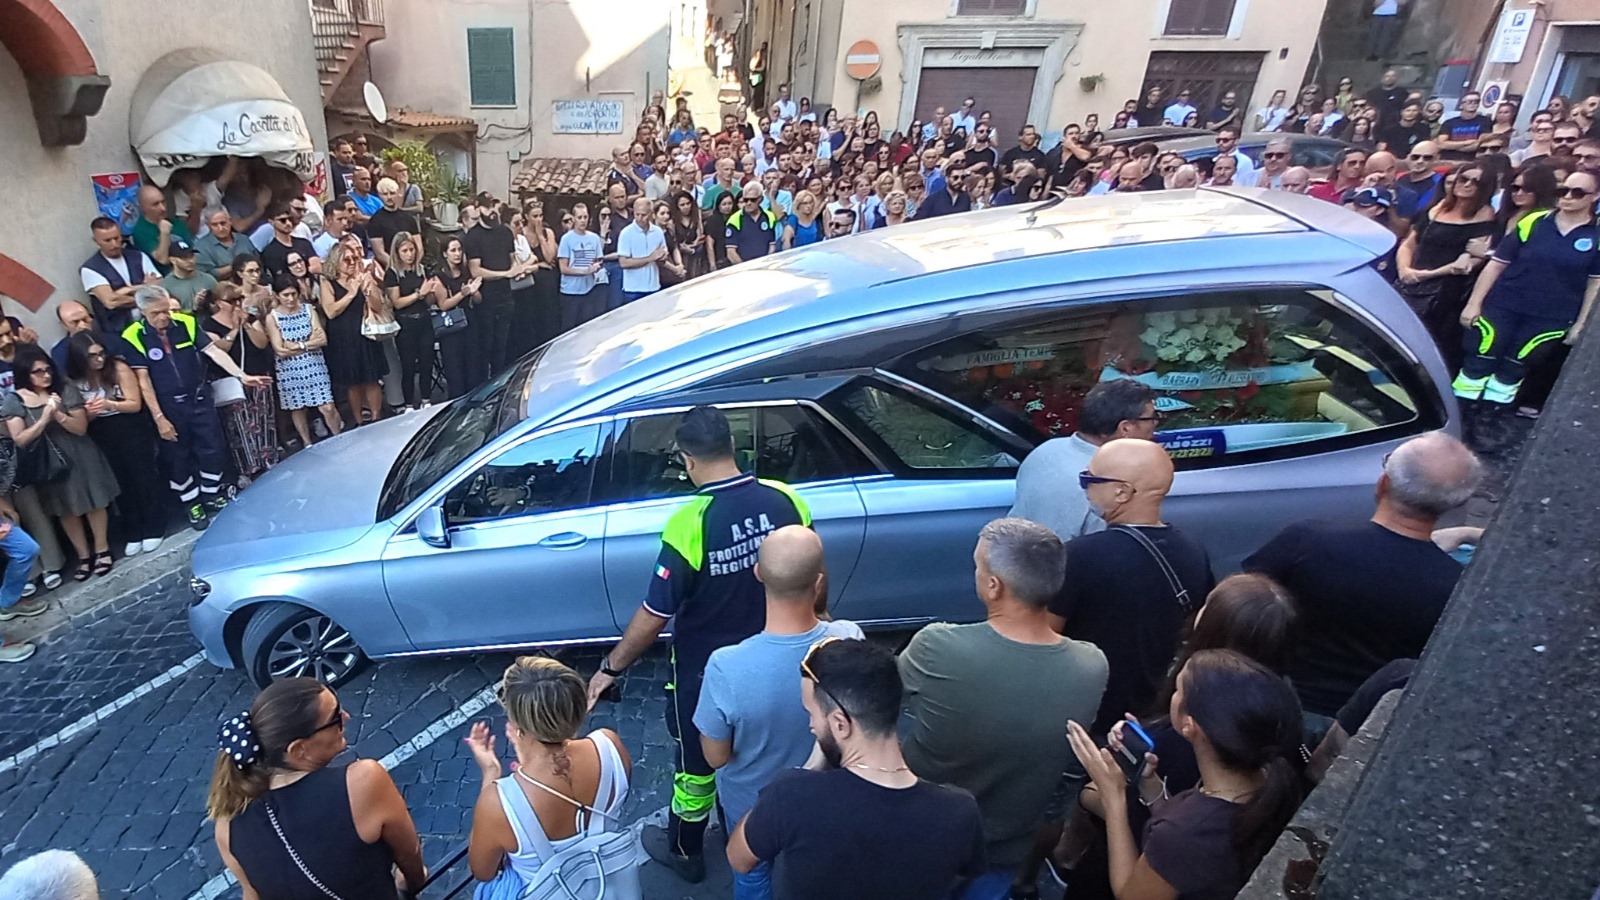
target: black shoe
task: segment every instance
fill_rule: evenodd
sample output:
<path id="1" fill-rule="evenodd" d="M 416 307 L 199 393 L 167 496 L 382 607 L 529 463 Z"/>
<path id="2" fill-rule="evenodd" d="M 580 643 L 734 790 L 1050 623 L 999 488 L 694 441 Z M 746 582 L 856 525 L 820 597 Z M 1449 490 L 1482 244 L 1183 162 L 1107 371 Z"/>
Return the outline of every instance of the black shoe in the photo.
<path id="1" fill-rule="evenodd" d="M 214 516 L 222 511 L 230 502 L 230 498 L 225 494 L 219 492 L 216 496 L 204 502 L 204 505 L 209 513 Z"/>
<path id="2" fill-rule="evenodd" d="M 197 531 L 205 531 L 209 524 L 209 519 L 204 505 L 197 502 L 189 505 L 187 512 L 190 527 Z"/>
<path id="3" fill-rule="evenodd" d="M 706 878 L 704 855 L 684 856 L 676 853 L 665 829 L 657 826 L 646 826 L 643 830 L 642 843 L 652 859 L 668 868 L 681 879 L 690 884 L 698 884 Z"/>

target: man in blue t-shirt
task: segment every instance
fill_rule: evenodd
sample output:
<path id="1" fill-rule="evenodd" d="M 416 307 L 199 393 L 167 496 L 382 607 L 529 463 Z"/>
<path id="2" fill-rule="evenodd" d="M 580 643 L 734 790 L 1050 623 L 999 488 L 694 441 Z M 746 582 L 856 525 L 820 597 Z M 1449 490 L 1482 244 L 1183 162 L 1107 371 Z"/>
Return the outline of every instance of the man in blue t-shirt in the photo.
<path id="1" fill-rule="evenodd" d="M 773 531 L 759 546 L 755 574 L 766 591 L 765 629 L 735 645 L 714 651 L 707 665 L 693 722 L 701 735 L 701 748 L 716 773 L 717 793 L 728 830 L 741 821 L 755 803 L 758 792 L 782 772 L 803 766 L 816 743 L 800 698 L 797 670 L 810 647 L 827 638 L 863 639 L 862 630 L 851 621 L 819 621 L 816 610 L 826 602 L 826 587 L 821 539 L 812 530 L 796 524 Z M 762 864 L 748 874 L 734 873 L 735 895 L 770 896 L 771 864 Z"/>

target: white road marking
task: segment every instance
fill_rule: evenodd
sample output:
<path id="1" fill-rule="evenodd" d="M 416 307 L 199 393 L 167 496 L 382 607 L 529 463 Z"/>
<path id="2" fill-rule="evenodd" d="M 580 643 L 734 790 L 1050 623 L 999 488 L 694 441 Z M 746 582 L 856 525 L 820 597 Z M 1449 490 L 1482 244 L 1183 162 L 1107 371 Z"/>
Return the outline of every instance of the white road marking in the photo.
<path id="1" fill-rule="evenodd" d="M 411 739 L 403 743 L 378 761 L 389 771 L 405 762 L 434 743 L 446 734 L 464 724 L 477 714 L 496 701 L 497 683 L 490 683 L 455 709 L 441 717 Z M 225 871 L 208 880 L 200 889 L 189 896 L 188 900 L 215 900 L 237 883 L 231 872 Z"/>
<path id="2" fill-rule="evenodd" d="M 170 683 L 204 662 L 204 653 L 197 653 L 123 695 L 16 753 L 0 760 L 0 773 L 4 773 L 21 765 L 49 750 L 94 729 L 108 717 L 154 690 Z"/>

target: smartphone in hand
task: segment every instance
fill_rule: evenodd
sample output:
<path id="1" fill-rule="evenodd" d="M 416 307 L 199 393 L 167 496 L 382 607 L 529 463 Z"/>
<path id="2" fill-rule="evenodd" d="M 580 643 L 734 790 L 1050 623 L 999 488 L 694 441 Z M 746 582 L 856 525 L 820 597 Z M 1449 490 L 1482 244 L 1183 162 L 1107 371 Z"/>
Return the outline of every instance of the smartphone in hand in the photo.
<path id="1" fill-rule="evenodd" d="M 1130 784 L 1137 783 L 1145 763 L 1145 755 L 1153 751 L 1154 741 L 1137 720 L 1130 718 L 1125 720 L 1121 735 L 1122 748 L 1118 750 L 1113 749 L 1113 755 L 1125 774 Z"/>

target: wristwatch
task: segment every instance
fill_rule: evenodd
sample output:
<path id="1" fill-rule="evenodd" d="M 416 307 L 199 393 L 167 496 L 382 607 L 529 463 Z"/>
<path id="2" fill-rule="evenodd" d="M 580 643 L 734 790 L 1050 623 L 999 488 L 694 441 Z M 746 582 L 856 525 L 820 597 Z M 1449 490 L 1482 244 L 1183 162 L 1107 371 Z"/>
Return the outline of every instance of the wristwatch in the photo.
<path id="1" fill-rule="evenodd" d="M 609 661 L 609 655 L 602 658 L 599 669 L 600 673 L 608 677 L 615 678 L 619 677 L 623 674 L 623 670 L 617 670 L 610 668 Z"/>

